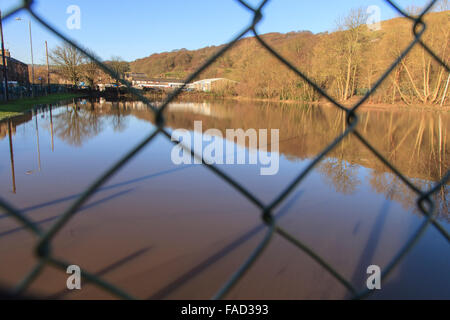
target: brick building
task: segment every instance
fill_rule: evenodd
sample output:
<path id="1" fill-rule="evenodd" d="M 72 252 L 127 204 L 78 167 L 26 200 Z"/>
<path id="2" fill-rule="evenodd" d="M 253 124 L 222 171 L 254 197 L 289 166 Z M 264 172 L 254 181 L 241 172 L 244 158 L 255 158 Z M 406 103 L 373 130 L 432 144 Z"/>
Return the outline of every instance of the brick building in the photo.
<path id="1" fill-rule="evenodd" d="M 30 83 L 29 78 L 29 74 L 28 65 L 20 61 L 15 59 L 10 56 L 10 52 L 6 49 L 5 54 L 6 61 L 8 80 L 10 82 L 16 82 L 20 85 L 27 85 Z M 0 49 L 0 83 L 4 81 L 3 68 L 3 58 Z"/>

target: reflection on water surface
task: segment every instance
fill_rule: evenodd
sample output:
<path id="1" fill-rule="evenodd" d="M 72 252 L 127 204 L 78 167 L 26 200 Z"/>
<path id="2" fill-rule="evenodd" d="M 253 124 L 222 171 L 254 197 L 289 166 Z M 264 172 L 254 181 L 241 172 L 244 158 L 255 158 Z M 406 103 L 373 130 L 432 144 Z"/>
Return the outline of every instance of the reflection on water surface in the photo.
<path id="1" fill-rule="evenodd" d="M 241 195 L 207 169 L 198 165 L 175 166 L 170 159 L 172 144 L 162 136 L 154 141 L 94 196 L 58 235 L 54 245 L 55 254 L 93 272 L 143 298 L 207 298 L 213 294 L 251 251 L 264 234 L 258 210 Z M 142 103 L 126 101 L 117 102 L 80 100 L 72 104 L 44 109 L 0 124 L 0 150 L 4 156 L 0 161 L 1 195 L 43 227 L 48 228 L 68 206 L 93 180 L 154 129 L 153 115 Z M 353 137 L 348 137 L 328 155 L 276 211 L 280 224 L 323 256 L 354 284 L 362 287 L 365 283 L 367 266 L 374 264 L 384 267 L 420 224 L 422 217 L 416 207 L 416 195 Z M 225 129 L 280 129 L 280 172 L 274 176 L 260 176 L 258 165 L 220 165 L 222 169 L 265 203 L 269 203 L 332 141 L 345 130 L 345 114 L 330 107 L 227 102 L 213 103 L 175 103 L 170 106 L 167 121 L 169 127 L 193 130 L 194 120 L 202 120 L 204 130 L 216 128 L 225 134 Z M 443 177 L 449 167 L 448 113 L 399 109 L 391 110 L 365 110 L 361 112 L 359 130 L 379 151 L 419 188 L 426 190 Z M 284 240 L 276 238 L 249 274 L 233 291 L 230 298 L 275 298 L 298 299 L 347 297 L 345 289 L 309 258 Z M 416 248 L 407 257 L 374 297 L 381 298 L 450 298 L 450 277 L 446 271 L 450 266 L 448 243 L 431 227 Z M 5 263 L 0 264 L 0 283 L 13 284 L 27 272 L 35 259 L 30 255 L 35 240 L 12 219 L 0 214 L 0 255 Z M 49 268 L 31 289 L 50 297 L 64 289 L 65 275 Z M 437 205 L 437 219 L 449 230 L 449 186 L 445 185 L 434 197 Z M 81 292 L 66 294 L 65 298 L 110 297 L 99 289 L 87 285 Z"/>

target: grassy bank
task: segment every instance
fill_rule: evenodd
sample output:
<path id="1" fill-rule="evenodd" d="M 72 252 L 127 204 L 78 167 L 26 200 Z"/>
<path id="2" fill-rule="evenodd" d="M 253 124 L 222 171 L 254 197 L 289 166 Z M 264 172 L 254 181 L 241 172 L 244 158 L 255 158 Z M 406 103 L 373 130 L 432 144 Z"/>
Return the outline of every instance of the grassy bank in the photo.
<path id="1" fill-rule="evenodd" d="M 16 100 L 5 103 L 0 103 L 0 121 L 7 118 L 16 116 L 21 114 L 32 109 L 34 106 L 42 104 L 48 104 L 55 103 L 59 101 L 64 100 L 80 97 L 80 94 L 66 93 L 62 94 L 52 94 L 48 96 L 39 97 L 35 98 L 28 98 Z"/>

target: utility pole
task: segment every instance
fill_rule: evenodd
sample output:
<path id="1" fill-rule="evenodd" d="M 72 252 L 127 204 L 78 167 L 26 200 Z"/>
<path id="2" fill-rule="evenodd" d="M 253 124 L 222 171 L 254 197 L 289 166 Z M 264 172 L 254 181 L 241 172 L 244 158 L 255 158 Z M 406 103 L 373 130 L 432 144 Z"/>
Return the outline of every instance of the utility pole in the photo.
<path id="1" fill-rule="evenodd" d="M 35 81 L 34 76 L 34 65 L 33 50 L 32 37 L 31 24 L 31 20 L 29 20 L 29 24 L 30 40 L 31 53 L 32 71 L 32 95 L 33 99 L 35 97 L 34 84 Z"/>
<path id="2" fill-rule="evenodd" d="M 34 88 L 34 61 L 33 52 L 32 37 L 31 24 L 31 20 L 28 20 L 29 24 L 30 42 L 31 54 L 32 72 L 32 95 L 33 99 L 35 95 Z M 23 19 L 18 17 L 18 18 L 14 19 L 17 21 L 26 21 Z"/>
<path id="3" fill-rule="evenodd" d="M 0 26 L 1 40 L 2 60 L 3 66 L 4 86 L 4 97 L 5 101 L 8 101 L 9 99 L 9 93 L 8 82 L 7 69 L 5 51 L 4 46 L 3 29 L 2 25 L 1 10 L 0 12 Z"/>
<path id="4" fill-rule="evenodd" d="M 47 72 L 47 94 L 50 94 L 50 72 L 49 65 L 48 48 L 47 41 L 45 41 L 46 53 Z"/>

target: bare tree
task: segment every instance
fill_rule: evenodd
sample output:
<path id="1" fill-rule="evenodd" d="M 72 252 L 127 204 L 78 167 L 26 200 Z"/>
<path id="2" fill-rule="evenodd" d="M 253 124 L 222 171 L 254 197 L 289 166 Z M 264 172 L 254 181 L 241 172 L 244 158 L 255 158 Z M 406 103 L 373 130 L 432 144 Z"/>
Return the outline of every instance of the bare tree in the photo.
<path id="1" fill-rule="evenodd" d="M 407 14 L 408 14 L 413 17 L 417 17 L 421 14 L 424 9 L 424 8 L 419 6 L 413 5 L 408 5 L 405 10 Z"/>
<path id="2" fill-rule="evenodd" d="M 58 46 L 54 49 L 52 51 L 49 56 L 57 74 L 67 80 L 74 85 L 78 83 L 82 77 L 83 74 L 81 66 L 85 61 L 85 59 L 81 52 L 80 52 L 75 48 L 67 44 L 62 45 L 64 46 Z"/>
<path id="3" fill-rule="evenodd" d="M 436 10 L 439 11 L 445 11 L 450 10 L 450 2 L 447 0 L 441 0 L 437 2 L 436 6 Z"/>
<path id="4" fill-rule="evenodd" d="M 92 88 L 95 86 L 96 82 L 102 73 L 100 67 L 97 65 L 98 64 L 88 57 L 87 56 L 84 63 L 81 67 L 83 75 L 83 77 L 89 86 Z M 92 52 L 88 52 L 93 56 L 95 56 L 96 55 Z"/>
<path id="5" fill-rule="evenodd" d="M 365 9 L 360 8 L 351 10 L 349 14 L 336 22 L 337 29 L 334 33 L 320 36 L 318 45 L 314 49 L 313 72 L 317 81 L 336 95 L 339 100 L 345 101 L 354 96 L 358 84 L 358 81 L 361 77 L 363 62 L 364 58 L 367 54 L 370 43 L 369 31 L 366 24 L 367 16 Z"/>
<path id="6" fill-rule="evenodd" d="M 125 73 L 129 71 L 130 70 L 130 66 L 128 62 L 124 61 L 122 58 L 118 57 L 112 57 L 110 61 L 108 62 L 107 63 L 110 68 L 121 78 L 123 78 Z M 119 84 L 119 82 L 116 78 L 116 83 Z"/>
<path id="7" fill-rule="evenodd" d="M 353 96 L 355 87 L 355 80 L 357 75 L 357 71 L 361 62 L 361 56 L 364 49 L 363 45 L 365 41 L 365 33 L 367 32 L 367 28 L 365 24 L 367 20 L 367 15 L 363 8 L 353 9 L 338 25 L 338 29 L 345 31 L 341 33 L 342 37 L 341 48 L 342 56 L 345 62 L 343 91 L 340 99 L 345 100 Z"/>

